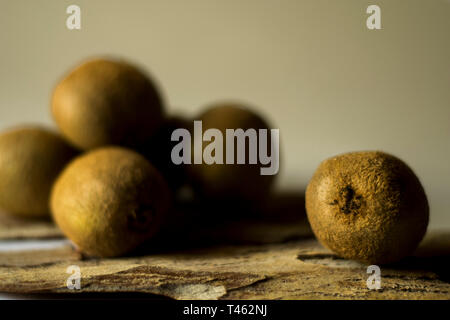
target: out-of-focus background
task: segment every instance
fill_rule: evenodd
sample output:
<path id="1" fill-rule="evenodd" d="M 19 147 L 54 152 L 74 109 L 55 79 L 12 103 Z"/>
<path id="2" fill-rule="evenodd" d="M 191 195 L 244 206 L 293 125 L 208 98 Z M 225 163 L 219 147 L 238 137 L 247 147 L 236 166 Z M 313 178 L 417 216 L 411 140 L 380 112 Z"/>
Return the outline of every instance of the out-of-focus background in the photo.
<path id="1" fill-rule="evenodd" d="M 380 149 L 403 158 L 415 171 L 424 185 L 431 204 L 431 228 L 450 227 L 450 0 L 349 1 L 297 0 L 154 0 L 147 1 L 87 0 L 55 1 L 51 0 L 0 0 L 0 129 L 24 123 L 41 123 L 54 126 L 49 110 L 49 98 L 54 85 L 66 71 L 87 57 L 106 54 L 127 58 L 146 69 L 160 84 L 169 111 L 194 116 L 206 105 L 219 100 L 238 100 L 247 102 L 261 111 L 280 132 L 282 143 L 282 170 L 278 183 L 280 188 L 304 188 L 321 160 L 336 154 L 356 150 Z M 375 3 L 381 7 L 382 30 L 368 30 L 366 26 L 366 7 Z M 66 9 L 71 3 L 81 7 L 81 30 L 67 30 L 66 25 Z"/>

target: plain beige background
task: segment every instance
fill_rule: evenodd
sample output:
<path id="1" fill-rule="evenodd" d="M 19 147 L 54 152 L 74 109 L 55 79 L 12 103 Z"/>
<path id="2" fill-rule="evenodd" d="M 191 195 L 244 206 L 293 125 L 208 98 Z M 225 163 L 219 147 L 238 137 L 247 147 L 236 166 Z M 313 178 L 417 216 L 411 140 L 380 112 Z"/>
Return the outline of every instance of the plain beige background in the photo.
<path id="1" fill-rule="evenodd" d="M 279 181 L 279 187 L 303 189 L 321 160 L 339 153 L 358 150 L 380 149 L 401 157 L 414 169 L 424 185 L 431 204 L 431 224 L 433 228 L 450 226 L 450 193 L 450 0 L 345 1 L 293 0 L 160 0 L 134 1 L 88 0 L 59 1 L 54 0 L 0 0 L 0 129 L 24 123 L 41 123 L 53 126 L 49 110 L 49 98 L 52 88 L 65 71 L 87 57 L 106 54 L 127 58 L 142 66 L 160 82 L 169 110 L 193 116 L 209 103 L 224 99 L 244 100 L 262 111 L 280 131 L 282 142 L 282 170 Z M 66 29 L 66 6 L 77 3 L 81 8 L 82 28 L 79 32 Z M 382 29 L 371 31 L 366 28 L 366 7 L 374 3 L 381 7 Z"/>

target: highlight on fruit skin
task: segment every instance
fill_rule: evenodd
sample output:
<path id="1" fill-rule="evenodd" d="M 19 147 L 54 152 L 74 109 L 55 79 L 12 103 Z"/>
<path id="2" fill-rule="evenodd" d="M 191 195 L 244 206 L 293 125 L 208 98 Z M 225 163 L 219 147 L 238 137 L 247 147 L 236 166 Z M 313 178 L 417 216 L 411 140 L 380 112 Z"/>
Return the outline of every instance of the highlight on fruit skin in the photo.
<path id="1" fill-rule="evenodd" d="M 148 140 L 162 125 L 164 113 L 162 99 L 154 82 L 137 67 L 122 60 L 112 59 L 94 59 L 83 63 L 71 71 L 54 89 L 51 101 L 51 111 L 58 126 L 65 137 L 74 145 L 81 149 L 86 150 L 108 145 L 119 145 L 133 148 Z"/>
<path id="2" fill-rule="evenodd" d="M 321 243 L 342 257 L 370 264 L 383 264 L 395 262 L 413 253 L 425 234 L 429 218 L 429 206 L 425 192 L 419 180 L 411 169 L 401 160 L 391 155 L 377 151 L 347 153 L 333 157 L 322 162 L 317 169 L 307 187 L 306 194 L 306 206 L 308 219 L 315 235 Z"/>
<path id="3" fill-rule="evenodd" d="M 246 164 L 237 164 L 236 158 L 237 154 L 236 147 L 234 152 L 235 158 L 235 164 L 190 164 L 187 169 L 190 181 L 198 193 L 202 196 L 211 200 L 224 198 L 236 200 L 240 200 L 252 202 L 258 201 L 268 195 L 272 187 L 277 175 L 261 175 L 260 170 L 263 164 L 249 164 L 249 156 L 248 138 L 245 146 L 246 160 Z M 219 130 L 223 136 L 223 146 L 227 144 L 226 129 L 255 129 L 257 133 L 259 129 L 267 129 L 269 132 L 269 143 L 268 150 L 270 150 L 270 126 L 264 118 L 247 105 L 241 103 L 231 102 L 220 102 L 209 106 L 198 116 L 194 119 L 202 122 L 203 131 L 213 128 Z M 192 149 L 192 158 L 194 155 L 195 149 L 193 144 Z M 202 153 L 207 144 L 203 143 Z M 190 135 L 194 137 L 194 131 Z M 194 145 L 194 139 L 193 137 L 192 142 Z M 224 150 L 224 158 L 226 154 Z"/>
<path id="4" fill-rule="evenodd" d="M 49 201 L 51 188 L 58 175 L 64 167 L 77 153 L 60 135 L 48 129 L 37 126 L 24 126 L 11 129 L 0 134 L 0 208 L 12 215 L 29 218 L 39 218 L 50 217 Z"/>
<path id="5" fill-rule="evenodd" d="M 120 256 L 128 253 L 147 240 L 153 237 L 159 229 L 170 206 L 170 196 L 167 184 L 157 170 L 141 155 L 133 151 L 119 147 L 107 147 L 94 150 L 77 158 L 65 169 L 56 182 L 52 191 L 51 200 L 51 207 L 54 220 L 66 236 L 86 255 L 100 257 L 109 257 Z"/>

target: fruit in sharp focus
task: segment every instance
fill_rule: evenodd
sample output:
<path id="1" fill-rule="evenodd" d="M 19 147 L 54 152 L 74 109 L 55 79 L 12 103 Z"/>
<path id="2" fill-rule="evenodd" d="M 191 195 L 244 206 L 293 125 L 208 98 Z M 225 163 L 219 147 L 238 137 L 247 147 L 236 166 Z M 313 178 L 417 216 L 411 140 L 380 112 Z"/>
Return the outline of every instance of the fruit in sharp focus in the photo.
<path id="1" fill-rule="evenodd" d="M 211 199 L 220 198 L 233 198 L 253 201 L 267 195 L 274 181 L 276 175 L 262 175 L 260 169 L 264 166 L 258 162 L 255 164 L 249 164 L 249 139 L 246 139 L 245 146 L 245 153 L 246 155 L 245 164 L 237 164 L 237 142 L 234 143 L 234 164 L 227 164 L 225 160 L 226 159 L 227 129 L 242 129 L 245 131 L 248 129 L 255 129 L 257 133 L 259 129 L 268 129 L 268 150 L 270 150 L 270 128 L 266 121 L 259 115 L 244 105 L 221 103 L 212 106 L 195 119 L 202 121 L 203 132 L 209 129 L 217 129 L 222 133 L 223 139 L 224 150 L 223 154 L 224 164 L 205 164 L 207 163 L 189 165 L 188 169 L 190 178 L 198 191 L 203 195 Z M 203 152 L 208 144 L 203 142 Z M 193 145 L 191 153 L 195 153 L 195 148 Z"/>
<path id="2" fill-rule="evenodd" d="M 63 167 L 75 156 L 76 152 L 61 136 L 49 130 L 38 127 L 22 127 L 7 131 L 0 135 L 0 208 L 11 214 L 24 217 L 50 217 L 49 200 L 51 187 Z"/>
<path id="3" fill-rule="evenodd" d="M 400 159 L 382 152 L 355 152 L 336 156 L 322 162 L 316 171 L 306 190 L 306 206 L 308 218 L 315 234 L 320 242 L 342 257 L 372 264 L 383 264 L 397 261 L 413 252 L 425 234 L 429 216 L 429 206 L 423 187 L 413 171 Z"/>
<path id="4" fill-rule="evenodd" d="M 53 115 L 60 129 L 70 142 L 80 148 L 85 150 L 107 145 L 121 145 L 129 147 L 135 147 L 148 140 L 162 124 L 163 118 L 163 107 L 159 93 L 152 81 L 137 68 L 123 61 L 115 60 L 98 59 L 86 62 L 76 68 L 65 77 L 56 87 L 53 93 L 51 105 Z"/>
<path id="5" fill-rule="evenodd" d="M 51 208 L 54 219 L 65 235 L 75 243 L 81 251 L 90 256 L 109 257 L 124 255 L 155 235 L 169 207 L 169 192 L 167 184 L 160 174 L 144 157 L 133 151 L 118 147 L 107 147 L 92 151 L 74 160 L 63 172 L 56 182 L 52 192 L 51 201 Z"/>

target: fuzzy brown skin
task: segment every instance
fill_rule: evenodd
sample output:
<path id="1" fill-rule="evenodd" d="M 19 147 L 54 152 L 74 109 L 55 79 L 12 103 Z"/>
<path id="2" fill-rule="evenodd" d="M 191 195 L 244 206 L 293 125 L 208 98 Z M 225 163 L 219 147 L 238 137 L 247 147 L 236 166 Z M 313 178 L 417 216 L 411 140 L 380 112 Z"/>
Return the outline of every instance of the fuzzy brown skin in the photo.
<path id="1" fill-rule="evenodd" d="M 382 152 L 355 152 L 336 156 L 322 162 L 316 171 L 306 190 L 306 206 L 308 218 L 314 233 L 321 243 L 342 257 L 370 264 L 383 264 L 397 261 L 413 252 L 423 237 L 427 228 L 429 216 L 429 206 L 424 190 L 418 179 L 411 169 L 400 159 Z"/>
<path id="2" fill-rule="evenodd" d="M 0 207 L 8 213 L 18 216 L 29 218 L 50 217 L 49 202 L 50 190 L 56 178 L 66 164 L 76 155 L 76 151 L 59 135 L 49 130 L 38 127 L 31 126 L 12 129 L 0 135 Z"/>
<path id="3" fill-rule="evenodd" d="M 108 147 L 92 151 L 74 160 L 64 171 L 58 179 L 53 189 L 51 199 L 51 206 L 54 219 L 65 235 L 75 243 L 82 252 L 90 256 L 103 257 L 111 257 L 123 255 L 134 249 L 140 244 L 154 235 L 158 229 L 170 203 L 168 186 L 162 177 L 156 170 L 144 157 L 133 151 L 117 147 Z"/>
<path id="4" fill-rule="evenodd" d="M 223 134 L 224 158 L 224 164 L 193 164 L 188 166 L 188 170 L 190 178 L 198 191 L 203 195 L 212 199 L 219 198 L 232 198 L 246 200 L 256 200 L 267 195 L 275 179 L 276 175 L 260 175 L 261 164 L 248 164 L 248 139 L 246 142 L 246 153 L 247 157 L 246 164 L 236 164 L 236 142 L 235 145 L 235 164 L 226 164 L 226 129 L 235 129 L 242 128 L 244 131 L 253 127 L 258 133 L 258 129 L 270 129 L 268 124 L 256 113 L 244 106 L 228 103 L 213 105 L 198 117 L 194 120 L 202 120 L 203 132 L 211 128 L 219 129 Z M 210 143 L 208 142 L 203 142 L 203 150 Z M 194 153 L 194 147 L 192 147 L 192 157 Z M 192 131 L 192 141 L 194 141 L 194 136 Z M 270 140 L 270 130 L 268 135 Z M 270 143 L 267 149 L 270 149 Z"/>
<path id="5" fill-rule="evenodd" d="M 53 93 L 51 107 L 54 118 L 60 129 L 70 142 L 81 149 L 86 150 L 108 145 L 121 145 L 129 147 L 136 147 L 150 138 L 163 123 L 163 108 L 160 96 L 155 86 L 148 77 L 135 67 L 122 61 L 98 59 L 84 63 L 75 69 L 57 85 Z"/>

